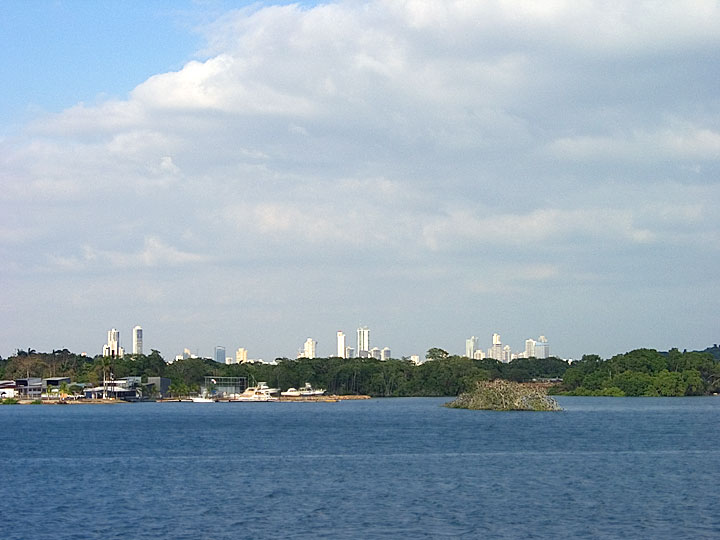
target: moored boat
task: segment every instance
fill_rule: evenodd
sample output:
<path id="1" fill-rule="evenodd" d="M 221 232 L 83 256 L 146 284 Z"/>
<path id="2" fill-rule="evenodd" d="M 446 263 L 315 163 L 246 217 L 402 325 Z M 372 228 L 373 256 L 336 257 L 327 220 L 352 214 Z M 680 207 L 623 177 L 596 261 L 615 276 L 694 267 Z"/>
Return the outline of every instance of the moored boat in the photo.
<path id="1" fill-rule="evenodd" d="M 262 402 L 277 401 L 278 389 L 268 387 L 267 383 L 263 382 L 259 382 L 256 386 L 249 387 L 241 394 L 230 399 L 230 401 L 251 402 Z"/>
<path id="2" fill-rule="evenodd" d="M 314 389 L 310 383 L 306 382 L 304 387 L 299 391 L 300 395 L 305 397 L 310 396 L 320 396 L 325 394 L 325 389 Z"/>

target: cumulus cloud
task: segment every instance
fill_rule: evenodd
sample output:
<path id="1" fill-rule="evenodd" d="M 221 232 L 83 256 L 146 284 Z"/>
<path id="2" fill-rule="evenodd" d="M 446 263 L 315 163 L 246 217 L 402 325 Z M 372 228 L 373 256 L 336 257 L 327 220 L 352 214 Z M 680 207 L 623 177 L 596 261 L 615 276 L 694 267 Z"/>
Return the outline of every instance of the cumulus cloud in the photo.
<path id="1" fill-rule="evenodd" d="M 667 248 L 704 261 L 717 257 L 719 231 L 712 209 L 719 200 L 720 117 L 716 95 L 720 8 L 713 0 L 662 4 L 582 1 L 378 1 L 329 3 L 311 7 L 258 5 L 228 13 L 204 29 L 207 47 L 178 71 L 159 73 L 139 83 L 126 99 L 84 104 L 36 120 L 23 131 L 0 141 L 1 200 L 4 218 L 0 247 L 22 267 L 41 258 L 58 268 L 177 269 L 207 264 L 223 267 L 223 279 L 257 284 L 262 277 L 244 274 L 269 261 L 288 270 L 272 288 L 291 290 L 299 272 L 312 282 L 329 284 L 325 304 L 347 296 L 347 281 L 365 287 L 367 302 L 379 302 L 394 292 L 426 290 L 429 298 L 442 298 L 440 287 L 470 292 L 455 298 L 467 310 L 479 296 L 491 304 L 500 283 L 597 283 L 596 276 L 606 271 L 618 275 L 634 264 L 654 275 L 648 282 L 682 278 L 682 264 L 667 270 Z M 210 282 L 206 292 L 230 306 L 238 292 Z M 476 269 L 483 277 L 478 281 L 457 269 Z M 189 270 L 183 279 L 192 284 L 197 270 Z"/>

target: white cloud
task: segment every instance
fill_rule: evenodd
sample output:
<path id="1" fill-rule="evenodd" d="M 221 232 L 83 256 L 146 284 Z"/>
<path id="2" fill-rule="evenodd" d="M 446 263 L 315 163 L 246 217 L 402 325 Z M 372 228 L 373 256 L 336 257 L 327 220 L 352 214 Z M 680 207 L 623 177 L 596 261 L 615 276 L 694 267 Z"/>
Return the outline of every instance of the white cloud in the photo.
<path id="1" fill-rule="evenodd" d="M 611 160 L 630 161 L 655 161 L 659 159 L 706 160 L 717 161 L 720 157 L 720 131 L 691 125 L 669 125 L 653 132 L 637 131 L 627 135 L 623 134 L 598 136 L 586 135 L 563 137 L 552 142 L 548 147 L 549 153 L 558 158 L 579 161 Z"/>
<path id="2" fill-rule="evenodd" d="M 315 293 L 350 310 L 360 295 L 348 293 L 348 282 L 364 290 L 364 305 L 379 305 L 396 296 L 406 302 L 392 309 L 414 314 L 418 295 L 428 304 L 470 284 L 496 314 L 504 305 L 491 293 L 564 282 L 601 284 L 606 271 L 616 288 L 597 294 L 621 295 L 623 284 L 637 284 L 628 267 L 644 268 L 649 284 L 686 279 L 686 265 L 665 262 L 667 247 L 680 254 L 677 259 L 715 262 L 720 231 L 714 210 L 720 200 L 717 178 L 720 138 L 715 58 L 720 50 L 718 2 L 633 3 L 589 1 L 384 1 L 332 3 L 304 9 L 298 6 L 257 6 L 229 13 L 205 29 L 209 44 L 199 57 L 176 71 L 157 74 L 140 83 L 125 99 L 79 105 L 34 121 L 25 131 L 0 140 L 0 239 L 14 277 L 48 259 L 54 268 L 133 273 L 137 268 L 156 276 L 171 266 L 186 289 L 202 264 L 223 269 L 222 280 L 267 290 L 287 290 L 302 305 L 298 274 L 332 290 Z M 208 282 L 205 296 L 222 296 L 227 305 L 246 297 L 238 290 Z M 286 272 L 273 276 L 272 287 L 261 287 L 270 263 Z M 474 309 L 474 300 L 456 295 L 457 312 Z M 709 278 L 698 269 L 697 279 L 710 288 Z M 273 319 L 258 306 L 257 319 Z M 648 306 L 657 303 L 649 291 Z"/>
<path id="3" fill-rule="evenodd" d="M 210 262 L 211 258 L 206 255 L 192 253 L 183 251 L 168 245 L 158 238 L 154 237 L 147 237 L 144 241 L 144 246 L 140 251 L 128 252 L 100 249 L 87 245 L 82 246 L 82 256 L 67 256 L 51 254 L 48 257 L 49 261 L 60 269 L 83 271 L 89 266 L 96 268 L 100 266 L 129 269 L 138 268 L 158 268 L 191 265 Z"/>

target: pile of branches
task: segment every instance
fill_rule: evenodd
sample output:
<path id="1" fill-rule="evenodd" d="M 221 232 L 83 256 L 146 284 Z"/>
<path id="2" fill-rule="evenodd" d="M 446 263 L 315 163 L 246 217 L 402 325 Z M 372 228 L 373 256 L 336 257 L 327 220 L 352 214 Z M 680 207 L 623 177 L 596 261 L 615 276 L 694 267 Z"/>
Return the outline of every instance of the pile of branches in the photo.
<path id="1" fill-rule="evenodd" d="M 478 410 L 489 410 L 508 411 L 513 410 L 536 411 L 555 411 L 562 410 L 554 399 L 548 396 L 544 388 L 528 384 L 523 384 L 505 380 L 497 379 L 492 381 L 477 381 L 475 389 L 469 392 L 460 394 L 457 399 L 447 404 L 448 407 Z"/>

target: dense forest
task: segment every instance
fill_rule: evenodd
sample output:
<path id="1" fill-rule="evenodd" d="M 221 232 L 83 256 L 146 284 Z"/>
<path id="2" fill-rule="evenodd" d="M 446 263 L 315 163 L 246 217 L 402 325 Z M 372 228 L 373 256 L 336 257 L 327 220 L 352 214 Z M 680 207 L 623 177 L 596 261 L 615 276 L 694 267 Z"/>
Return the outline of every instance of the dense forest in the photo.
<path id="1" fill-rule="evenodd" d="M 426 363 L 416 365 L 406 359 L 379 360 L 371 358 L 342 359 L 337 357 L 308 359 L 277 358 L 276 364 L 220 364 L 206 358 L 192 358 L 166 363 L 159 352 L 154 350 L 148 355 L 127 355 L 123 358 L 89 357 L 75 354 L 65 349 L 41 354 L 32 349 L 20 350 L 10 358 L 0 359 L 0 379 L 65 376 L 74 382 L 96 384 L 101 383 L 104 374 L 119 378 L 130 376 L 163 376 L 172 380 L 171 390 L 176 396 L 197 392 L 205 376 L 232 376 L 247 377 L 250 382 L 263 381 L 280 388 L 299 387 L 308 382 L 317 388 L 325 388 L 331 395 L 364 394 L 374 396 L 454 396 L 471 388 L 474 381 L 501 379 L 522 382 L 544 379 L 563 379 L 562 383 L 553 391 L 576 395 L 659 396 L 698 395 L 717 392 L 720 388 L 720 350 L 716 346 L 703 352 L 680 352 L 676 349 L 663 353 L 648 349 L 641 349 L 604 360 L 595 355 L 587 355 L 572 364 L 554 357 L 543 359 L 517 359 L 505 364 L 491 359 L 476 360 L 450 355 L 441 349 L 429 349 Z"/>
<path id="2" fill-rule="evenodd" d="M 596 355 L 586 355 L 579 361 L 573 362 L 564 374 L 562 386 L 557 390 L 573 395 L 644 396 L 670 396 L 701 395 L 720 392 L 720 367 L 717 344 L 713 347 L 702 352 L 680 352 L 677 348 L 664 353 L 649 349 L 639 349 L 604 360 Z"/>

